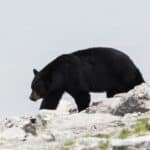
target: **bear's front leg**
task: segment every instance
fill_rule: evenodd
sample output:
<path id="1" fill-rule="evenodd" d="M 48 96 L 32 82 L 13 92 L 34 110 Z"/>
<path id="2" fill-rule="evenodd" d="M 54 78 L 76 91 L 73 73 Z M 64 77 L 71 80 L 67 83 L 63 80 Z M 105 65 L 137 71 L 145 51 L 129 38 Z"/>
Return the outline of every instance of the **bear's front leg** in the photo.
<path id="1" fill-rule="evenodd" d="M 87 108 L 88 106 L 89 108 L 90 100 L 90 94 L 88 92 L 78 91 L 80 92 L 70 93 L 75 100 L 76 104 L 77 104 L 78 110 L 79 112 Z"/>
<path id="2" fill-rule="evenodd" d="M 46 98 L 44 98 L 41 104 L 40 109 L 56 109 L 60 99 L 61 99 L 61 98 L 63 94 L 63 92 L 61 91 L 55 91 L 53 92 L 52 92 L 49 94 L 48 95 Z"/>

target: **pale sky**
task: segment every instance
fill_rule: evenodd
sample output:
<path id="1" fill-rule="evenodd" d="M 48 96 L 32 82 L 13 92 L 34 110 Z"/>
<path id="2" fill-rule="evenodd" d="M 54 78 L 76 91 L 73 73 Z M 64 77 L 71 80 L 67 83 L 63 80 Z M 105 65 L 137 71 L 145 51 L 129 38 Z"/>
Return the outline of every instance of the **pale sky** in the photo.
<path id="1" fill-rule="evenodd" d="M 32 69 L 34 68 L 41 69 L 48 63 L 53 60 L 56 56 L 84 48 L 99 46 L 104 46 L 111 47 L 122 50 L 129 55 L 140 69 L 145 79 L 149 84 L 150 80 L 150 72 L 149 68 L 150 62 L 149 58 L 150 52 L 150 46 L 149 42 L 150 38 L 150 8 L 149 10 L 150 1 L 146 0 L 138 1 L 140 0 L 128 0 L 124 1 L 116 0 L 111 1 L 105 0 L 59 0 L 0 0 L 0 66 L 1 70 L 0 79 L 0 118 L 6 116 L 30 114 L 34 114 L 38 111 L 39 103 L 34 103 L 29 100 L 29 96 L 31 91 L 30 86 L 33 76 Z M 70 99 L 72 98 L 66 95 L 63 99 Z M 93 98 L 99 99 L 98 95 Z"/>

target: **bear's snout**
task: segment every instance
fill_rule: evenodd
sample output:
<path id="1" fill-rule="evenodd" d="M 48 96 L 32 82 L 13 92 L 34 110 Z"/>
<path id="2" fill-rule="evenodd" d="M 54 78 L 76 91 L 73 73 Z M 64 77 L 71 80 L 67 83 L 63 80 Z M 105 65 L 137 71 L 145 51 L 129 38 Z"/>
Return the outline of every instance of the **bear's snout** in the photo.
<path id="1" fill-rule="evenodd" d="M 29 98 L 31 99 L 29 100 L 36 101 L 41 98 L 40 97 L 35 91 L 32 91 L 32 92 Z"/>
<path id="2" fill-rule="evenodd" d="M 29 99 L 33 101 L 35 101 L 35 99 L 31 96 L 33 95 L 30 95 Z"/>

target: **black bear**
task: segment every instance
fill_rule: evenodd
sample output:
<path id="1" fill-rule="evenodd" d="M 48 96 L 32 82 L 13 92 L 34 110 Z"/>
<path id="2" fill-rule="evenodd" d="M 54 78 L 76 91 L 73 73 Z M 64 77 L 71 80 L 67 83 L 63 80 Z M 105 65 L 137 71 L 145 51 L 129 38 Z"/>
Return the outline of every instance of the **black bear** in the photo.
<path id="1" fill-rule="evenodd" d="M 113 97 L 116 93 L 126 92 L 133 88 L 136 85 L 138 85 L 145 81 L 144 80 L 140 72 L 130 58 L 125 54 L 113 48 L 98 47 L 96 48 L 92 48 L 81 50 L 68 54 L 61 55 L 51 62 L 39 72 L 34 69 L 35 76 L 33 80 L 31 85 L 32 91 L 30 98 L 31 100 L 35 101 L 43 97 L 42 105 L 41 103 L 40 109 L 56 109 L 58 103 L 60 99 L 64 92 L 68 93 L 74 98 L 77 105 L 79 111 L 81 111 L 89 106 L 90 100 L 90 92 L 106 92 L 108 97 Z"/>

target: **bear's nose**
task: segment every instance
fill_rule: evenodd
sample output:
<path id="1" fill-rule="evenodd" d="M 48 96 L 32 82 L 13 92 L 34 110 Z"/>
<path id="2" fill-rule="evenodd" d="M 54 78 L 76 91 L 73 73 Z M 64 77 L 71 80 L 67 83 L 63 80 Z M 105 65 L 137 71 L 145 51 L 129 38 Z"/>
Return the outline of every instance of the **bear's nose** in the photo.
<path id="1" fill-rule="evenodd" d="M 35 101 L 35 99 L 31 96 L 33 95 L 30 95 L 29 99 L 33 101 Z"/>

